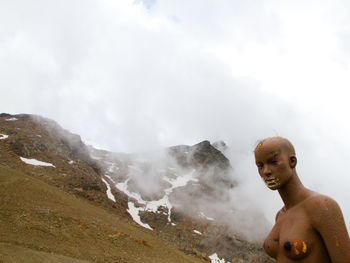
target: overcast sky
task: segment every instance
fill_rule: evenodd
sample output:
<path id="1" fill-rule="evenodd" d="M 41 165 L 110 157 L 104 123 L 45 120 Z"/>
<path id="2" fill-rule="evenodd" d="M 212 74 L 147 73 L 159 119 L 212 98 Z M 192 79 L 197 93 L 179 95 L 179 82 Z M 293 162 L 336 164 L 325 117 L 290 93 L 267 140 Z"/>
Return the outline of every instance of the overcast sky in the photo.
<path id="1" fill-rule="evenodd" d="M 350 178 L 347 166 L 350 160 L 350 124 L 347 116 L 350 111 L 349 93 L 350 81 L 350 3 L 346 1 L 284 1 L 252 0 L 244 1 L 222 0 L 63 0 L 59 1 L 37 0 L 0 0 L 0 112 L 37 114 L 54 119 L 65 128 L 81 135 L 84 141 L 97 147 L 124 152 L 146 151 L 177 144 L 194 144 L 206 139 L 212 141 L 223 140 L 232 148 L 228 155 L 243 186 L 253 188 L 264 196 L 255 202 L 266 208 L 267 216 L 274 218 L 275 210 L 282 205 L 277 193 L 265 189 L 256 171 L 252 152 L 256 141 L 268 136 L 278 135 L 287 137 L 294 143 L 298 158 L 298 172 L 303 182 L 311 188 L 334 197 L 341 204 L 349 229 L 350 215 L 349 194 Z"/>

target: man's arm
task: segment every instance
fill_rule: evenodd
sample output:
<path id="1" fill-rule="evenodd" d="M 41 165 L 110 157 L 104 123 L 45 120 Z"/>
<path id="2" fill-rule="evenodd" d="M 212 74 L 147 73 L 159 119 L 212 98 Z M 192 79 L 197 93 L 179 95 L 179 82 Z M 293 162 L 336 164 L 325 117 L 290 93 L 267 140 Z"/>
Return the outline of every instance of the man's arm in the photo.
<path id="1" fill-rule="evenodd" d="M 335 201 L 329 197 L 323 195 L 319 195 L 321 196 L 314 197 L 308 206 L 308 213 L 311 219 L 311 223 L 317 232 L 321 235 L 323 240 L 325 244 L 329 255 L 331 259 L 332 263 L 350 263 L 350 241 L 342 213 L 340 208 L 336 201 Z"/>

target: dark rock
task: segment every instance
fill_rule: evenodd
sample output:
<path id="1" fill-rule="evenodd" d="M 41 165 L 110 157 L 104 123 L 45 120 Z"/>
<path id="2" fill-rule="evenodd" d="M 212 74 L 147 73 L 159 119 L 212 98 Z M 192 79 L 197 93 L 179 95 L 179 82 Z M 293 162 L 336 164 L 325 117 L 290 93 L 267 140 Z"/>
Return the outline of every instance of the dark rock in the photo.
<path id="1" fill-rule="evenodd" d="M 227 169 L 231 167 L 229 160 L 217 149 L 211 145 L 209 141 L 204 141 L 191 147 L 192 159 L 193 160 L 204 166 L 216 165 L 222 169 Z"/>
<path id="2" fill-rule="evenodd" d="M 6 117 L 4 118 L 12 117 L 12 115 L 7 113 L 2 113 L 1 112 L 0 117 Z"/>
<path id="3" fill-rule="evenodd" d="M 195 166 L 200 166 L 206 168 L 209 166 L 214 165 L 222 169 L 230 169 L 231 167 L 229 160 L 217 149 L 211 145 L 209 141 L 206 140 L 192 146 L 183 145 L 171 147 L 169 149 L 169 154 L 175 158 L 179 164 L 184 167 Z"/>
<path id="4" fill-rule="evenodd" d="M 20 156 L 27 157 L 34 155 L 34 154 L 43 152 L 47 151 L 48 147 L 45 144 L 27 140 L 23 139 L 17 139 L 13 142 L 11 142 L 10 147 L 10 149 L 18 155 Z"/>

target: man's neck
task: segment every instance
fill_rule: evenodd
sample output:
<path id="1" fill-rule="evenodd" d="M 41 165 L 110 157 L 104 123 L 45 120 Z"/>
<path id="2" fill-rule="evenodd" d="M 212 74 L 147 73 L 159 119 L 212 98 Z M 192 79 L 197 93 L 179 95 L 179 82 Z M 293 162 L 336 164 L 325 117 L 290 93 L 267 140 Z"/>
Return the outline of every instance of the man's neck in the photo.
<path id="1" fill-rule="evenodd" d="M 308 196 L 309 191 L 308 189 L 304 187 L 296 173 L 294 173 L 286 185 L 285 184 L 282 188 L 278 189 L 278 191 L 284 203 L 287 210 L 291 208 L 307 198 Z"/>

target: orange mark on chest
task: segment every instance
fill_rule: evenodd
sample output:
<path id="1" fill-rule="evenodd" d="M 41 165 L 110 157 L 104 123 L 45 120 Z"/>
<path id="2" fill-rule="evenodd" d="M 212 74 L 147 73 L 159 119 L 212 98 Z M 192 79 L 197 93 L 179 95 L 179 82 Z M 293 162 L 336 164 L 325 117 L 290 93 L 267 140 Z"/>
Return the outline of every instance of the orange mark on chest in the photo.
<path id="1" fill-rule="evenodd" d="M 295 239 L 293 242 L 293 250 L 296 256 L 297 255 L 298 255 L 302 253 L 305 254 L 307 251 L 307 246 L 304 240 L 300 239 Z"/>

